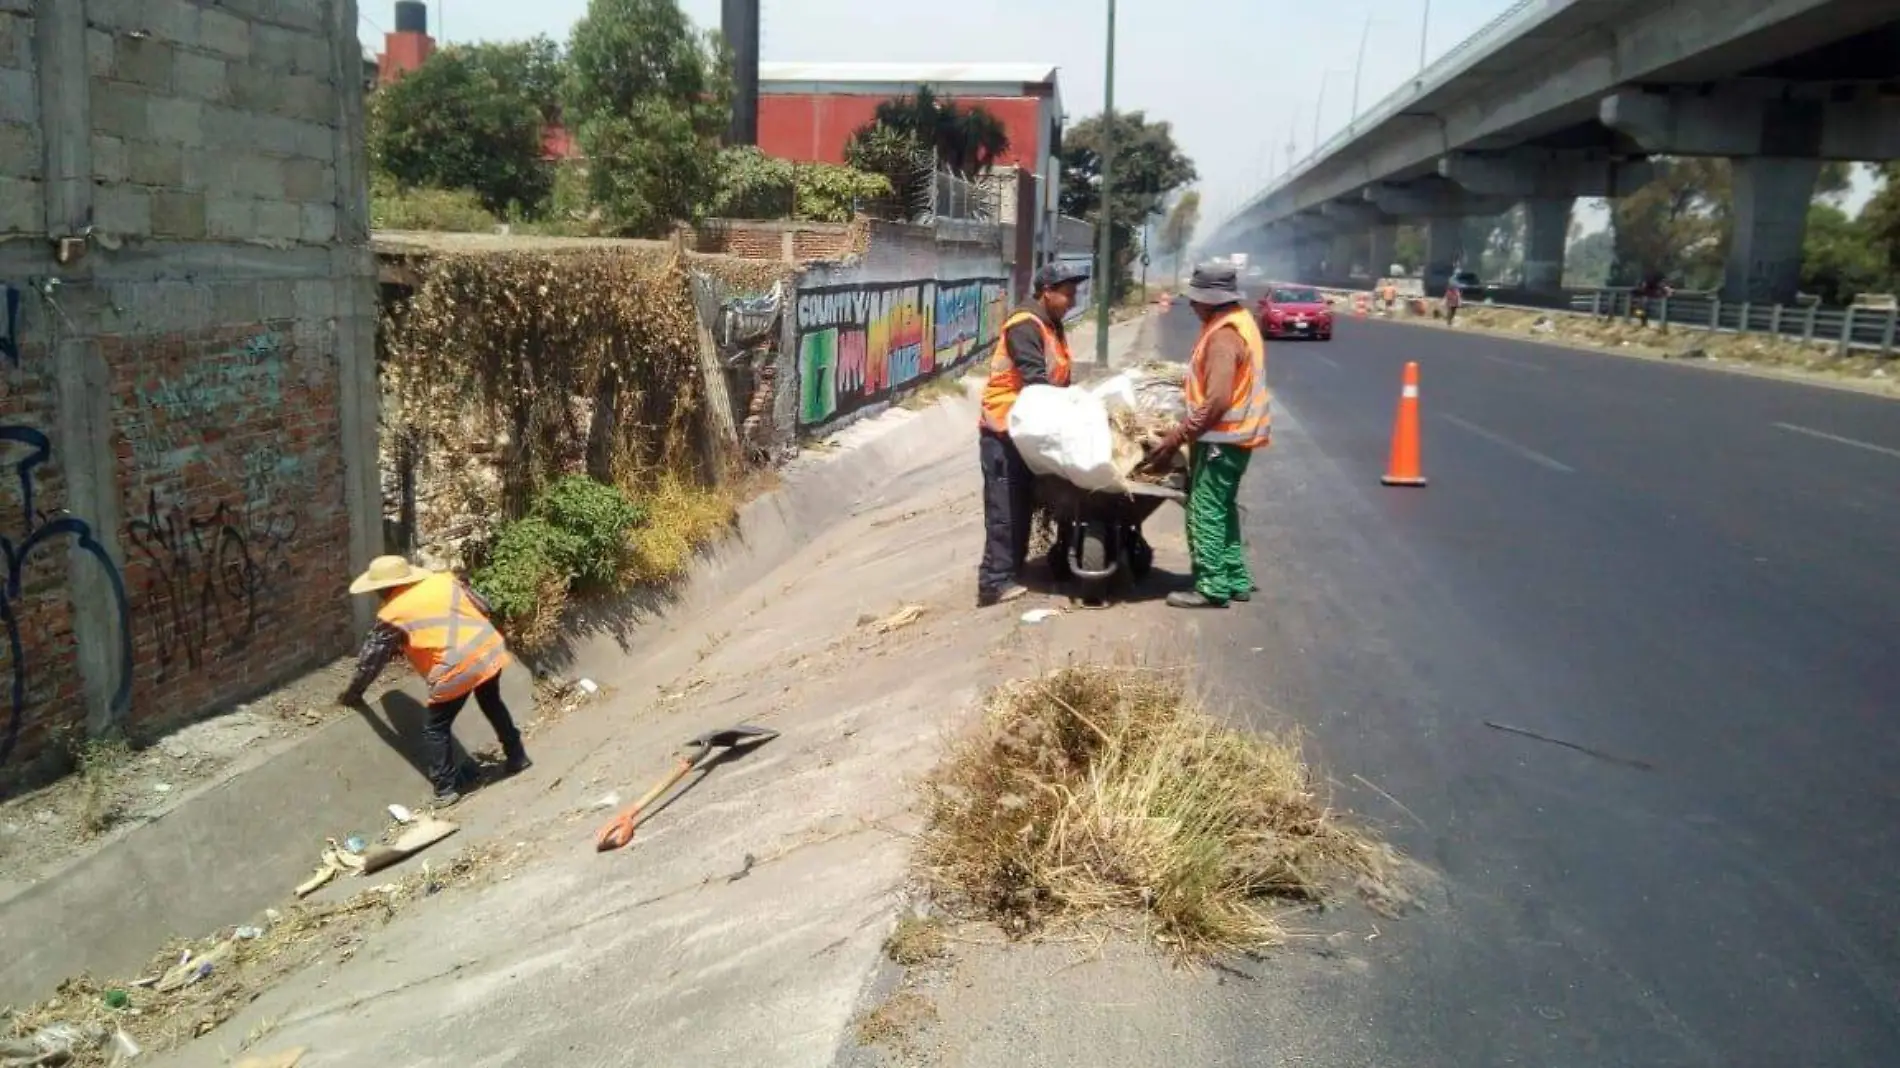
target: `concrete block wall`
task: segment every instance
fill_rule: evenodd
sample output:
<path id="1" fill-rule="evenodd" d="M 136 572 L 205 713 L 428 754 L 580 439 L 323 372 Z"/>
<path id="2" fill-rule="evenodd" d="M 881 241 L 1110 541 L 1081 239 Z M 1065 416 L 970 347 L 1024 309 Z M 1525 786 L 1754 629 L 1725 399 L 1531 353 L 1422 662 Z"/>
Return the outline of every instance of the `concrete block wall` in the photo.
<path id="1" fill-rule="evenodd" d="M 351 573 L 382 546 L 376 478 L 375 304 L 364 179 L 361 58 L 355 0 L 0 0 L 0 450 L 0 522 L 13 653 L 0 683 L 18 683 L 0 702 L 0 783 L 27 767 L 56 741 L 120 728 L 161 728 L 251 696 L 348 648 L 368 606 L 352 604 L 344 589 Z"/>

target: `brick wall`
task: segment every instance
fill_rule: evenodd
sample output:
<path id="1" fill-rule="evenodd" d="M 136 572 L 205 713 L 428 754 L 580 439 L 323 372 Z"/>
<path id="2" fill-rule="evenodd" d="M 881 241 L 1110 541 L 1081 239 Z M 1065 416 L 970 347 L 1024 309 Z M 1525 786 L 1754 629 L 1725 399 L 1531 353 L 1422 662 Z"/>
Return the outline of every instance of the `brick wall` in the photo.
<path id="1" fill-rule="evenodd" d="M 681 236 L 687 246 L 697 252 L 796 263 L 834 260 L 865 253 L 870 239 L 867 221 L 861 221 L 848 224 L 721 219 L 707 221 L 698 227 L 681 227 Z"/>
<path id="2" fill-rule="evenodd" d="M 63 736 L 76 739 L 112 729 L 155 730 L 248 697 L 347 649 L 357 620 L 344 588 L 353 569 L 381 546 L 375 487 L 374 299 L 365 225 L 357 5 L 247 0 L 0 0 L 0 388 L 0 534 L 9 550 L 6 592 L 21 652 L 4 669 L 24 682 L 23 699 L 0 698 L 0 780 L 12 777 Z"/>

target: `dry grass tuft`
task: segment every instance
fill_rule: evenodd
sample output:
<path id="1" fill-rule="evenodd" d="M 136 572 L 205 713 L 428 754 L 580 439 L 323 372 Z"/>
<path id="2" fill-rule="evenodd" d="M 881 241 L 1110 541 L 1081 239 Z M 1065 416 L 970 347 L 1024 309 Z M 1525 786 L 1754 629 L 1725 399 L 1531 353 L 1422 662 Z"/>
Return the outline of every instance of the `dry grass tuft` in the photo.
<path id="1" fill-rule="evenodd" d="M 131 750 L 122 738 L 89 741 L 79 751 L 77 761 L 80 780 L 78 823 L 81 833 L 88 838 L 104 833 L 119 819 L 123 806 L 119 788 L 119 774 L 131 759 Z"/>
<path id="2" fill-rule="evenodd" d="M 897 993 L 861 1018 L 857 1025 L 858 1041 L 861 1046 L 882 1046 L 907 1054 L 914 1054 L 919 1033 L 938 1018 L 935 1006 L 924 996 L 914 991 L 905 990 Z"/>
<path id="3" fill-rule="evenodd" d="M 884 945 L 886 955 L 893 961 L 906 967 L 914 967 L 941 958 L 946 952 L 947 944 L 941 922 L 934 918 L 906 914 L 901 918 Z"/>
<path id="4" fill-rule="evenodd" d="M 928 785 L 929 823 L 922 840 L 922 863 L 935 887 L 1020 936 L 1058 922 L 1138 913 L 1159 945 L 1190 958 L 1274 944 L 1284 935 L 1275 917 L 1288 904 L 1320 901 L 1334 875 L 1380 883 L 1387 852 L 1365 834 L 1334 819 L 1292 737 L 1236 731 L 1219 725 L 1189 698 L 1181 673 L 1130 666 L 1079 665 L 1004 686 L 991 696 L 982 728 L 956 748 Z"/>
<path id="5" fill-rule="evenodd" d="M 633 533 L 633 545 L 622 579 L 632 586 L 661 585 L 685 576 L 695 553 L 727 531 L 735 519 L 739 494 L 730 486 L 702 485 L 673 472 L 661 472 L 647 485 L 626 487 L 646 509 L 648 520 Z"/>

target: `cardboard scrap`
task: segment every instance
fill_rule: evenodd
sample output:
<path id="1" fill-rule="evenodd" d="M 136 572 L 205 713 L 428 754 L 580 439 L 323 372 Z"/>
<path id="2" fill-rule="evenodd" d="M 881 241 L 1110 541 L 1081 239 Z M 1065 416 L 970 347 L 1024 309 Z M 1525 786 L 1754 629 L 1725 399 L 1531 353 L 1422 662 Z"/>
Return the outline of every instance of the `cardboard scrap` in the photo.
<path id="1" fill-rule="evenodd" d="M 374 845 L 364 854 L 362 872 L 366 874 L 382 870 L 456 833 L 460 826 L 448 821 L 432 818 L 425 818 L 410 826 L 391 843 Z"/>

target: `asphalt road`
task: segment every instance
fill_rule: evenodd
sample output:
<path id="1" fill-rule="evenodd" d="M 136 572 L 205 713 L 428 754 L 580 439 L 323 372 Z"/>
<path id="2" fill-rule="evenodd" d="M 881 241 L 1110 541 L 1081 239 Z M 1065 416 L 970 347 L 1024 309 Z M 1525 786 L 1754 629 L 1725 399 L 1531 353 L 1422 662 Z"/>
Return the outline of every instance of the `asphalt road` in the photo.
<path id="1" fill-rule="evenodd" d="M 1379 930 L 1361 1004 L 1337 1008 L 1363 1034 L 1364 1064 L 1393 1065 L 1759 1066 L 1900 1064 L 1900 404 L 1855 394 L 1424 327 L 1342 318 L 1335 341 L 1270 344 L 1277 443 L 1249 475 L 1247 529 L 1264 593 L 1225 614 L 1209 655 L 1219 689 L 1256 723 L 1298 722 L 1347 806 L 1370 817 L 1437 876 L 1420 913 Z M 1424 490 L 1380 487 L 1403 361 L 1422 365 Z M 1186 354 L 1197 326 L 1184 306 L 1162 320 L 1163 352 Z M 1590 748 L 1594 754 L 1486 726 L 1486 720 Z"/>

